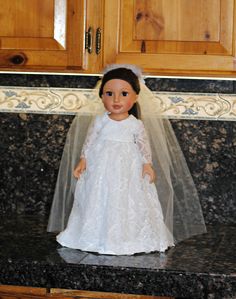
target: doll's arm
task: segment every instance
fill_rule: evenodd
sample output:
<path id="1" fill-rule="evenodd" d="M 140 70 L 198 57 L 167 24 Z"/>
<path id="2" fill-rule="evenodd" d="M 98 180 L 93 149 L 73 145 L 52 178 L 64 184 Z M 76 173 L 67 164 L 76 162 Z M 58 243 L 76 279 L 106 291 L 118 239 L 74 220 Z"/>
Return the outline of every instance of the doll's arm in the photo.
<path id="1" fill-rule="evenodd" d="M 151 149 L 148 137 L 146 131 L 142 122 L 140 120 L 137 132 L 135 135 L 135 142 L 137 145 L 141 154 L 142 158 L 144 164 L 152 164 L 152 156 Z"/>
<path id="2" fill-rule="evenodd" d="M 73 172 L 73 174 L 75 177 L 75 178 L 79 179 L 81 174 L 86 170 L 86 156 L 89 149 L 96 139 L 99 132 L 99 128 L 97 119 L 96 119 L 90 124 L 85 141 L 83 145 L 81 154 L 79 162 L 75 168 Z"/>
<path id="3" fill-rule="evenodd" d="M 143 179 L 147 174 L 149 177 L 149 182 L 152 183 L 154 182 L 156 177 L 155 172 L 152 166 L 152 164 L 146 164 L 148 163 L 144 164 L 143 165 L 142 175 Z"/>
<path id="4" fill-rule="evenodd" d="M 140 121 L 139 125 L 139 129 L 137 134 L 136 135 L 135 141 L 138 147 L 142 157 L 143 161 L 143 165 L 142 176 L 145 177 L 145 175 L 148 175 L 150 179 L 149 178 L 150 183 L 154 182 L 156 176 L 152 166 L 152 156 L 151 149 L 148 137 L 146 131 L 142 122 Z"/>
<path id="5" fill-rule="evenodd" d="M 80 158 L 82 158 L 86 159 L 87 153 L 90 148 L 96 139 L 99 133 L 100 129 L 98 118 L 97 116 L 96 118 L 89 126 L 88 131 L 86 136 L 85 141 L 83 145 L 81 153 Z"/>
<path id="6" fill-rule="evenodd" d="M 75 178 L 79 179 L 81 174 L 82 174 L 82 173 L 86 168 L 86 160 L 85 158 L 81 158 L 79 162 L 74 170 L 73 175 L 74 173 Z"/>

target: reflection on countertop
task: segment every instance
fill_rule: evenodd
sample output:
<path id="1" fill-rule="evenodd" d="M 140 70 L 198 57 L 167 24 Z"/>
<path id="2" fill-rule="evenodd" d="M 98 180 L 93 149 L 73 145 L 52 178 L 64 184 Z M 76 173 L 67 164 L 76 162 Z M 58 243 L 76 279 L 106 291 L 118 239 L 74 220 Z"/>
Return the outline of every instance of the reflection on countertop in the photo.
<path id="1" fill-rule="evenodd" d="M 235 251 L 236 243 L 236 226 L 209 226 L 206 234 L 193 237 L 181 243 L 170 249 L 165 253 L 138 254 L 133 256 L 114 256 L 89 253 L 62 247 L 55 240 L 55 235 L 46 231 L 46 220 L 42 217 L 2 215 L 0 222 L 0 283 L 4 284 L 59 288 L 78 289 L 97 291 L 117 292 L 139 294 L 168 295 L 180 298 L 236 298 L 236 255 Z"/>

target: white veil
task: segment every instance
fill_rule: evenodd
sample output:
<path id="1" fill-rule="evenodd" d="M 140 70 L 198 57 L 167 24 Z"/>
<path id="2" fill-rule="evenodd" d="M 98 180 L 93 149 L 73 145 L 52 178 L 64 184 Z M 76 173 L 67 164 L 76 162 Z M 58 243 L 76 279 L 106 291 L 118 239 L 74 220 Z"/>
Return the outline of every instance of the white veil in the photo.
<path id="1" fill-rule="evenodd" d="M 201 207 L 196 188 L 186 162 L 171 125 L 168 119 L 162 119 L 159 114 L 160 108 L 158 101 L 144 83 L 141 83 L 141 90 L 138 97 L 138 101 L 141 111 L 141 118 L 149 136 L 152 151 L 153 163 L 157 176 L 156 185 L 163 212 L 165 222 L 170 231 L 172 232 L 176 243 L 197 234 L 206 233 L 206 229 Z M 98 86 L 94 91 L 94 98 L 82 107 L 73 121 L 68 133 L 62 157 L 48 225 L 48 231 L 53 232 L 58 232 L 63 230 L 66 226 L 73 202 L 73 193 L 75 188 L 76 180 L 73 176 L 73 170 L 78 162 L 83 143 L 90 123 L 95 115 L 104 112 L 104 107 L 98 95 Z M 116 65 L 116 67 L 123 67 L 123 65 Z"/>

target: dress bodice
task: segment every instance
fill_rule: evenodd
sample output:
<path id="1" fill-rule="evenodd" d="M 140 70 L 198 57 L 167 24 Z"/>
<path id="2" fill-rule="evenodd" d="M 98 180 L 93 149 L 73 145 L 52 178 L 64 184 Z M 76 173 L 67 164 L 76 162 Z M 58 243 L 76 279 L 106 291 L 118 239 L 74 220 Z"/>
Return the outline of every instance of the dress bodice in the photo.
<path id="1" fill-rule="evenodd" d="M 139 122 L 136 118 L 131 115 L 127 118 L 123 120 L 119 121 L 114 120 L 110 118 L 108 114 L 105 114 L 104 116 L 102 128 L 100 132 L 99 139 L 106 140 L 125 142 L 135 142 L 135 132 L 137 132 L 138 128 L 138 123 L 136 122 Z"/>
<path id="2" fill-rule="evenodd" d="M 85 142 L 83 146 L 81 157 L 86 157 L 89 148 L 99 141 L 106 140 L 121 142 L 128 142 L 136 144 L 137 147 L 140 153 L 143 158 L 143 163 L 151 163 L 151 151 L 149 141 L 142 121 L 137 119 L 132 115 L 125 119 L 120 121 L 112 120 L 107 112 L 105 114 L 101 116 L 97 116 L 95 120 L 91 125 L 88 132 Z"/>

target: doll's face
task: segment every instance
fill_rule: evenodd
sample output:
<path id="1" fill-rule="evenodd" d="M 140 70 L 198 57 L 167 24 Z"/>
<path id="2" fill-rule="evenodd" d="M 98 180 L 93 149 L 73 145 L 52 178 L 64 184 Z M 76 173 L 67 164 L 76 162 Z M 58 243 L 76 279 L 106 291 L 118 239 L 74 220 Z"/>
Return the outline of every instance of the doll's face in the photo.
<path id="1" fill-rule="evenodd" d="M 128 112 L 132 107 L 137 100 L 138 96 L 129 83 L 123 80 L 117 79 L 114 79 L 107 81 L 103 89 L 102 99 L 104 106 L 105 107 L 107 111 L 109 111 L 112 116 L 117 116 L 124 117 L 124 118 L 128 116 Z"/>

